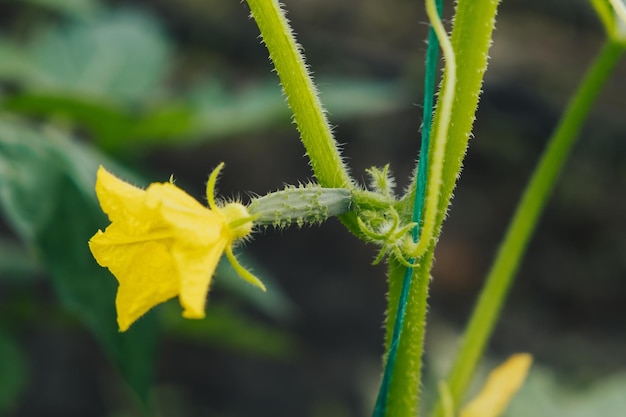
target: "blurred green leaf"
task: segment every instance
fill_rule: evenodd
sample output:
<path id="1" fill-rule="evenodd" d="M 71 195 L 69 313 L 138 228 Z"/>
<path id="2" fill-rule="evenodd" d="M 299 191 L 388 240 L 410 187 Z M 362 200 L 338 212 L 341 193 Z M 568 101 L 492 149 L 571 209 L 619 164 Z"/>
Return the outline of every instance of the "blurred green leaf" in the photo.
<path id="1" fill-rule="evenodd" d="M 11 241 L 4 239 L 0 239 L 0 281 L 13 280 L 19 279 L 20 282 L 29 282 L 33 276 L 41 272 L 41 268 L 29 253 L 22 247 Z"/>
<path id="2" fill-rule="evenodd" d="M 149 314 L 127 333 L 118 333 L 114 303 L 116 288 L 116 281 L 107 270 L 98 266 L 89 252 L 87 242 L 97 229 L 106 226 L 107 221 L 98 206 L 93 188 L 96 168 L 103 158 L 74 142 L 58 131 L 50 129 L 35 130 L 17 121 L 0 118 L 0 206 L 8 222 L 25 242 L 36 250 L 43 265 L 50 275 L 59 298 L 64 306 L 78 317 L 93 333 L 120 369 L 131 387 L 146 401 L 152 377 L 156 338 L 155 318 Z"/>
<path id="3" fill-rule="evenodd" d="M 294 339 L 282 330 L 269 328 L 268 326 L 253 321 L 231 308 L 224 306 L 213 304 L 207 310 L 205 319 L 199 320 L 191 320 L 182 318 L 180 308 L 177 302 L 169 302 L 159 308 L 161 315 L 161 322 L 166 331 L 178 337 L 222 347 L 228 350 L 236 350 L 250 354 L 267 356 L 278 359 L 287 359 L 295 353 L 296 343 Z"/>
<path id="4" fill-rule="evenodd" d="M 19 94 L 5 99 L 4 105 L 9 110 L 22 114 L 38 116 L 52 115 L 56 122 L 86 128 L 105 149 L 107 145 L 111 141 L 124 143 L 130 131 L 137 122 L 133 118 L 123 106 L 101 100 L 73 94 L 60 92 L 56 93 L 39 93 L 35 92 Z"/>
<path id="5" fill-rule="evenodd" d="M 153 142 L 172 141 L 182 138 L 192 130 L 193 114 L 193 109 L 174 103 L 167 104 L 140 112 L 130 112 L 125 106 L 83 96 L 78 96 L 68 93 L 23 93 L 5 99 L 4 105 L 7 109 L 20 114 L 39 116 L 52 116 L 55 122 L 85 128 L 93 135 L 95 140 L 101 148 L 114 151 Z"/>
<path id="6" fill-rule="evenodd" d="M 223 80 L 215 78 L 190 87 L 189 91 L 174 99 L 167 92 L 164 83 L 172 60 L 168 43 L 158 23 L 145 14 L 124 10 L 96 13 L 90 18 L 69 22 L 40 33 L 27 47 L 0 39 L 0 79 L 11 82 L 21 87 L 18 92 L 5 95 L 2 103 L 5 108 L 23 114 L 47 117 L 53 121 L 85 129 L 92 134 L 99 146 L 111 151 L 117 151 L 130 147 L 160 146 L 190 144 L 227 138 L 263 130 L 291 125 L 291 115 L 276 79 L 271 79 L 236 91 L 225 89 Z M 321 81 L 321 96 L 334 120 L 390 111 L 406 104 L 401 86 L 397 82 L 359 81 L 336 79 Z"/>
<path id="7" fill-rule="evenodd" d="M 0 77 L 20 85 L 27 90 L 100 100 L 109 103 L 139 104 L 158 96 L 163 86 L 163 81 L 168 72 L 171 59 L 169 45 L 158 23 L 146 14 L 125 10 L 119 10 L 115 12 L 98 13 L 92 18 L 69 22 L 49 30 L 38 36 L 26 47 L 6 41 L 0 42 Z"/>
<path id="8" fill-rule="evenodd" d="M 180 102 L 175 101 L 146 113 L 136 124 L 127 130 L 127 134 L 109 138 L 108 148 L 121 148 L 129 146 L 155 146 L 192 144 L 209 141 L 218 140 L 280 127 L 290 126 L 292 114 L 275 80 L 269 80 L 258 85 L 237 91 L 226 91 L 219 80 L 213 80 L 193 87 Z M 399 84 L 388 82 L 336 80 L 332 82 L 322 83 L 322 96 L 333 119 L 341 119 L 391 111 L 405 104 Z"/>
<path id="9" fill-rule="evenodd" d="M 91 96 L 108 98 L 120 102 L 137 103 L 154 96 L 160 87 L 170 59 L 168 44 L 156 22 L 144 14 L 127 11 L 118 11 L 99 15 L 95 18 L 85 21 L 72 23 L 65 27 L 50 31 L 32 46 L 31 52 L 34 65 L 41 71 L 40 86 L 55 90 L 79 92 Z"/>
<path id="10" fill-rule="evenodd" d="M 37 82 L 36 78 L 39 72 L 28 55 L 23 48 L 18 45 L 1 38 L 0 39 L 0 79 L 10 81 L 22 85 L 29 84 L 33 84 Z"/>
<path id="11" fill-rule="evenodd" d="M 237 257 L 241 262 L 244 265 L 262 279 L 262 280 L 268 291 L 263 292 L 242 279 L 238 275 L 229 262 L 222 259 L 218 266 L 215 278 L 215 284 L 217 288 L 222 288 L 237 295 L 268 316 L 283 323 L 287 323 L 293 320 L 296 316 L 296 308 L 294 304 L 282 290 L 276 281 L 269 272 L 265 270 L 258 264 L 244 254 L 238 254 Z"/>
<path id="12" fill-rule="evenodd" d="M 43 7 L 53 11 L 74 17 L 83 17 L 91 15 L 99 9 L 99 2 L 96 0 L 12 0 L 15 2 L 24 3 L 28 3 Z"/>
<path id="13" fill-rule="evenodd" d="M 250 133 L 271 128 L 290 125 L 292 114 L 276 81 L 272 79 L 237 92 L 227 91 L 215 80 L 197 86 L 188 94 L 188 101 L 194 110 L 195 122 L 192 129 L 186 137 L 192 141 L 204 141 L 210 139 Z M 406 104 L 402 98 L 403 94 L 398 82 L 356 81 L 341 79 L 320 82 L 321 98 L 326 106 L 332 119 L 341 119 L 391 111 Z"/>
<path id="14" fill-rule="evenodd" d="M 19 347 L 16 343 L 7 333 L 0 329 L 0 415 L 7 415 L 16 405 L 19 397 L 26 384 L 28 377 L 28 372 L 26 360 Z"/>
<path id="15" fill-rule="evenodd" d="M 184 100 L 163 102 L 143 109 L 132 111 L 122 104 L 69 92 L 28 92 L 5 98 L 4 104 L 6 108 L 19 113 L 38 116 L 53 115 L 56 121 L 65 121 L 72 126 L 77 125 L 88 129 L 102 148 L 114 151 L 132 147 L 143 147 L 192 144 L 225 138 L 283 126 L 290 126 L 291 114 L 277 84 L 272 81 L 237 92 L 226 92 L 216 80 L 192 90 Z M 332 85 L 323 96 L 328 102 L 329 111 L 334 118 L 341 119 L 394 110 L 404 103 L 397 83 L 356 82 L 340 80 L 325 85 Z"/>
<path id="16" fill-rule="evenodd" d="M 569 388 L 565 389 L 553 373 L 541 367 L 533 366 L 526 382 L 511 404 L 507 413 L 506 417 L 524 417 L 536 415 L 555 417 L 620 417 L 624 415 L 626 408 L 626 374 L 620 374 L 599 381 L 590 386 L 578 389 Z"/>
<path id="17" fill-rule="evenodd" d="M 409 97 L 403 85 L 396 81 L 359 80 L 349 79 L 322 79 L 319 84 L 320 98 L 329 112 L 329 117 L 342 119 L 387 112 L 396 110 L 407 105 Z"/>

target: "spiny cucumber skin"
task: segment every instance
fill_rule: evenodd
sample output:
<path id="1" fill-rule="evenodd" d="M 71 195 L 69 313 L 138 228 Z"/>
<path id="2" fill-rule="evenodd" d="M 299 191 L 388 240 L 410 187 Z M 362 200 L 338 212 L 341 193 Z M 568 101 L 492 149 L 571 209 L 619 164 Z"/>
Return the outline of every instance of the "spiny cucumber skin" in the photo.
<path id="1" fill-rule="evenodd" d="M 272 226 L 280 228 L 295 224 L 299 227 L 310 224 L 317 224 L 326 220 L 330 217 L 345 213 L 351 209 L 352 197 L 350 190 L 341 188 L 323 188 L 317 185 L 308 185 L 304 186 L 290 186 L 283 190 L 265 195 L 265 196 L 253 199 L 248 208 L 251 215 L 256 216 L 255 223 L 262 226 Z"/>

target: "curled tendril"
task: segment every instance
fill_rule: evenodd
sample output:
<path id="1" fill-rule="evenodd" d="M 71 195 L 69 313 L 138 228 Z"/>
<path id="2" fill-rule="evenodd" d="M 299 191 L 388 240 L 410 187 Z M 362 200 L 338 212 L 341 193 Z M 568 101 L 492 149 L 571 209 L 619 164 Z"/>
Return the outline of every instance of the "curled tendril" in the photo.
<path id="1" fill-rule="evenodd" d="M 411 248 L 412 241 L 410 233 L 416 225 L 414 221 L 403 225 L 396 210 L 391 206 L 384 216 L 377 215 L 372 218 L 365 221 L 359 215 L 357 222 L 360 229 L 367 238 L 381 246 L 380 251 L 372 263 L 374 265 L 378 264 L 387 256 L 393 255 L 401 264 L 407 267 L 415 268 L 417 264 L 411 261 L 411 253 L 407 253 L 407 248 Z"/>

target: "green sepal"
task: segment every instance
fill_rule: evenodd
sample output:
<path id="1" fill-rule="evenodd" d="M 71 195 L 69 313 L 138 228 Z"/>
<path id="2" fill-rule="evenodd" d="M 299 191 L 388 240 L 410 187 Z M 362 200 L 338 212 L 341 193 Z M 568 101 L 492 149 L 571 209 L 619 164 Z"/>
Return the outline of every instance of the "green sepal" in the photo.
<path id="1" fill-rule="evenodd" d="M 300 227 L 307 224 L 315 224 L 323 222 L 332 216 L 337 216 L 350 211 L 352 200 L 352 194 L 350 190 L 343 188 L 323 188 L 315 183 L 310 185 L 289 186 L 283 190 L 271 193 L 258 198 L 254 198 L 248 208 L 251 215 L 255 217 L 255 224 L 278 227 L 284 227 L 295 224 Z"/>

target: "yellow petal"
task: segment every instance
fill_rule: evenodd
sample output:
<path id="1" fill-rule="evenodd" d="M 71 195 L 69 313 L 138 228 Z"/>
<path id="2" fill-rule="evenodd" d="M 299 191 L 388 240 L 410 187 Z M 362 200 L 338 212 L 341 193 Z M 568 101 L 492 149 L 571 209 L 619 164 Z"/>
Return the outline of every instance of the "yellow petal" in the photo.
<path id="1" fill-rule="evenodd" d="M 226 225 L 226 219 L 221 213 L 209 210 L 182 190 L 170 183 L 152 183 L 146 191 L 146 206 L 157 211 L 160 220 L 176 234 L 177 240 L 186 241 L 190 246 L 207 247 L 220 239 Z"/>
<path id="2" fill-rule="evenodd" d="M 225 248 L 230 243 L 224 238 L 215 242 L 211 246 L 197 247 L 185 247 L 183 242 L 177 241 L 172 248 L 172 253 L 179 271 L 181 279 L 179 294 L 179 299 L 184 310 L 182 315 L 187 318 L 201 318 L 205 317 L 205 307 L 207 295 L 213 275 L 220 259 Z"/>
<path id="3" fill-rule="evenodd" d="M 123 235 L 112 224 L 104 233 L 100 231 L 90 240 L 89 245 L 94 256 L 100 265 L 108 267 L 119 282 L 116 301 L 118 324 L 121 331 L 127 330 L 130 325 L 153 307 L 176 296 L 180 287 L 180 277 L 169 249 L 168 239 L 148 239 L 141 241 L 122 243 Z"/>
<path id="4" fill-rule="evenodd" d="M 112 222 L 123 221 L 128 214 L 134 214 L 141 210 L 144 198 L 145 191 L 130 184 L 118 178 L 107 171 L 104 167 L 99 166 L 96 176 L 96 184 L 95 188 L 98 199 L 103 210 L 109 217 Z"/>
<path id="5" fill-rule="evenodd" d="M 503 413 L 513 397 L 522 385 L 532 362 L 532 356 L 528 354 L 516 354 L 511 356 L 508 360 L 491 372 L 482 390 L 477 397 L 468 404 L 460 413 L 460 417 L 497 417 Z"/>
<path id="6" fill-rule="evenodd" d="M 186 211 L 198 213 L 205 212 L 210 212 L 210 210 L 201 204 L 195 199 L 172 183 L 167 182 L 165 183 L 152 183 L 147 189 L 148 198 L 147 205 L 160 204 L 169 210 L 185 212 Z"/>
<path id="7" fill-rule="evenodd" d="M 164 222 L 168 223 L 175 237 L 171 247 L 171 252 L 181 280 L 179 292 L 180 302 L 184 310 L 183 316 L 187 318 L 205 318 L 205 307 L 207 295 L 212 277 L 226 246 L 232 243 L 225 216 L 220 211 L 212 211 L 203 206 L 182 190 L 169 183 L 153 184 L 147 189 L 148 199 L 148 205 L 157 204 L 159 208 L 159 213 Z"/>
<path id="8" fill-rule="evenodd" d="M 155 230 L 167 228 L 168 224 L 163 224 L 163 219 L 159 212 L 158 204 L 147 204 L 149 197 L 146 191 L 127 183 L 111 174 L 102 167 L 97 171 L 96 192 L 101 206 L 113 224 L 130 236 L 142 236 Z"/>

